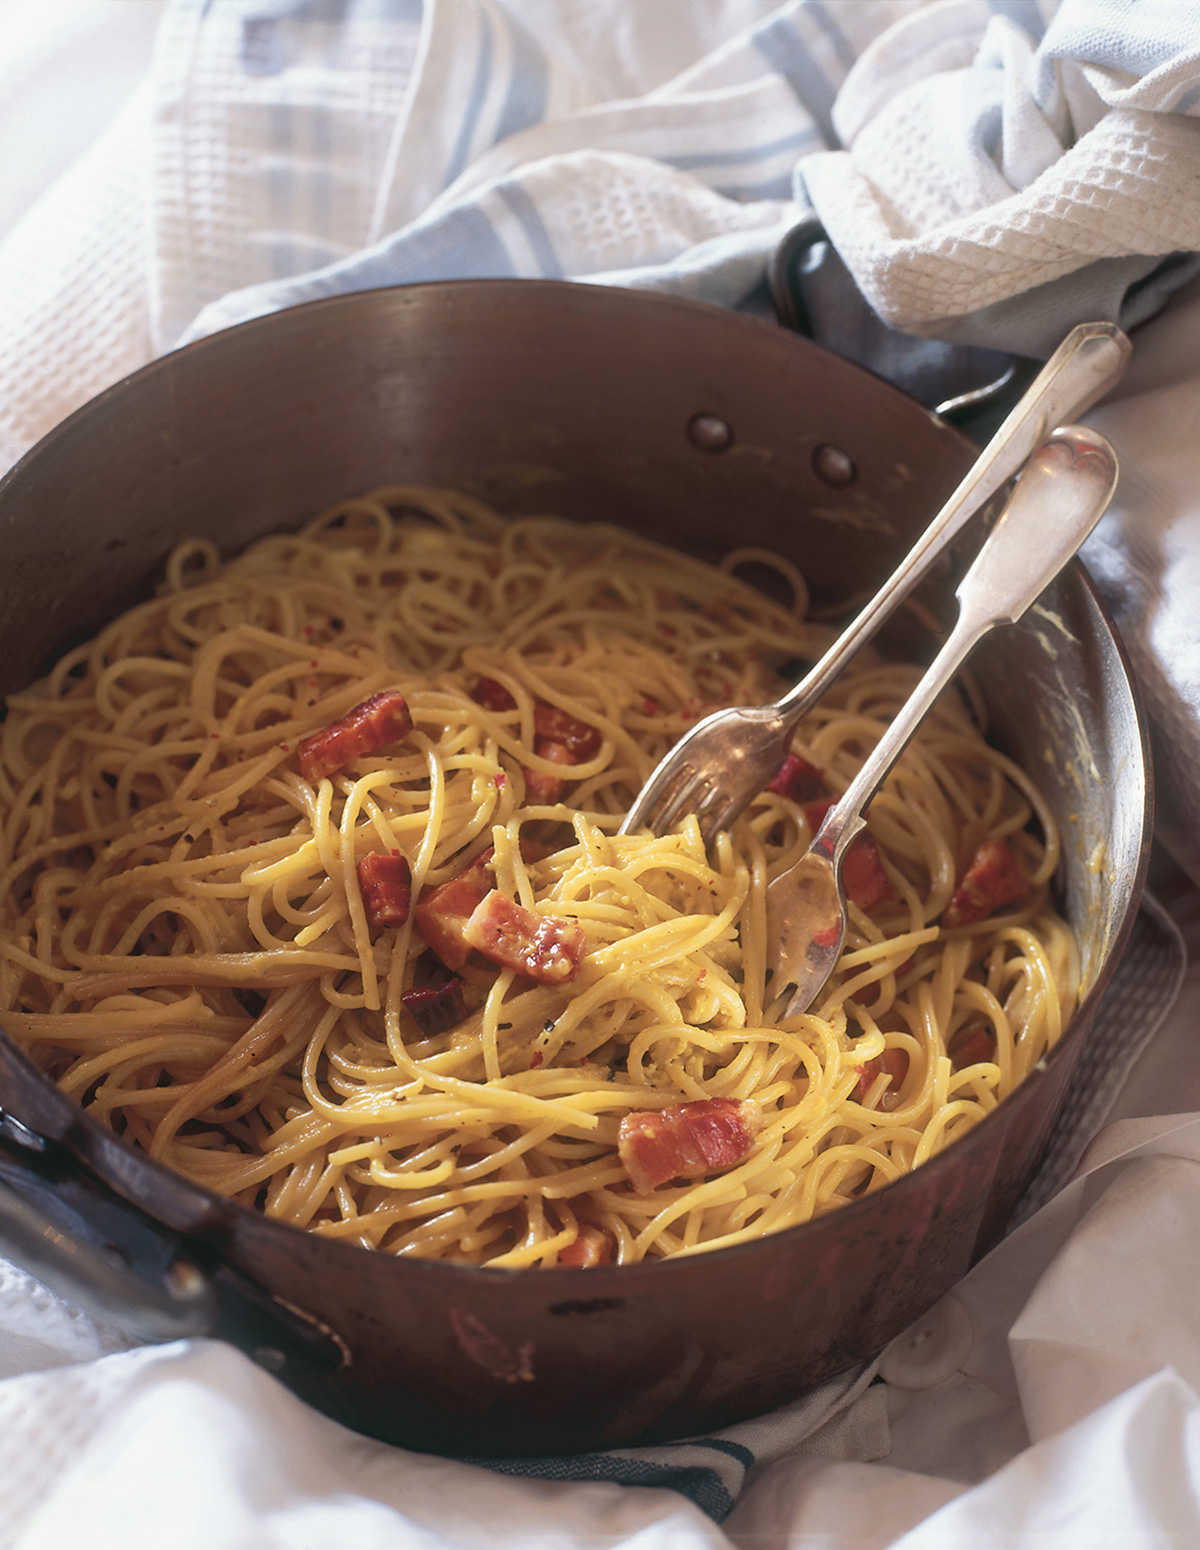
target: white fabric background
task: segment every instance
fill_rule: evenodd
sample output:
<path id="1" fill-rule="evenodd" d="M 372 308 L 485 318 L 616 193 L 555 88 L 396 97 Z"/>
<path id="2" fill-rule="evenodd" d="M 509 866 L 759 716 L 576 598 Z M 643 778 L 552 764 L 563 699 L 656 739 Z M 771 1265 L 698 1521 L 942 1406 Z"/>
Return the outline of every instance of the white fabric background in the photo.
<path id="1" fill-rule="evenodd" d="M 274 25 L 285 4 L 162 7 L 157 0 L 4 0 L 0 31 L 0 468 L 87 397 L 183 337 L 312 293 L 469 267 L 484 245 L 508 270 L 664 286 L 734 305 L 752 288 L 775 241 L 812 200 L 881 312 L 912 330 L 1041 347 L 1080 306 L 1114 316 L 1131 281 L 1173 250 L 1197 249 L 1196 7 L 1187 0 L 1146 0 L 1136 69 L 1111 62 L 1119 26 L 1072 33 L 1068 21 L 1129 17 L 1123 5 L 1064 6 L 1038 69 L 1019 23 L 1053 21 L 1054 4 L 881 0 L 778 6 L 771 0 L 530 0 L 516 8 L 459 0 L 411 6 L 411 26 L 384 29 L 356 4 L 353 58 L 318 18 L 295 34 Z M 892 1449 L 880 1464 L 798 1455 L 767 1465 L 720 1528 L 674 1492 L 514 1479 L 358 1439 L 307 1409 L 231 1349 L 205 1342 L 137 1352 L 9 1267 L 0 1267 L 0 1545 L 57 1550 L 70 1546 L 323 1547 L 726 1547 L 1192 1546 L 1200 1542 L 1200 1230 L 1200 1064 L 1195 1051 L 1200 975 L 1193 969 L 1179 1004 L 1132 1074 L 1082 1179 L 995 1251 L 892 1365 L 938 1379 L 925 1388 L 888 1382 Z M 1124 459 L 1120 497 L 1088 555 L 1117 603 L 1166 748 L 1171 834 L 1188 861 L 1194 763 L 1168 757 L 1194 739 L 1200 680 L 1196 598 L 1200 527 L 1195 427 L 1200 406 L 1200 287 L 1190 286 L 1137 333 L 1135 368 L 1117 396 L 1094 415 Z M 512 94 L 522 33 L 505 25 L 515 8 L 552 67 L 538 103 Z M 1194 949 L 1200 946 L 1197 890 L 1175 877 L 1170 898 Z M 490 26 L 493 76 L 477 102 L 482 37 Z M 278 71 L 272 50 L 298 38 L 302 51 Z M 787 61 L 809 81 L 804 105 L 788 84 Z M 1088 145 L 1063 153 L 1068 119 Z M 470 137 L 453 101 L 474 101 Z M 231 68 L 248 46 L 256 73 Z"/>

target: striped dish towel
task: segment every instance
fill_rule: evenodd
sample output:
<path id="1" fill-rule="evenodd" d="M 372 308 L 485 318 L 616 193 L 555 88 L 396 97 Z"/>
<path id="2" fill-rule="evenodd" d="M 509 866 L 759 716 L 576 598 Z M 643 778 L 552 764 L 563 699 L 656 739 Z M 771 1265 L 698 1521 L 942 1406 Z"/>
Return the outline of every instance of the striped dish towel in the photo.
<path id="1" fill-rule="evenodd" d="M 559 1482 L 601 1481 L 619 1485 L 671 1489 L 685 1496 L 718 1523 L 730 1513 L 747 1483 L 751 1472 L 784 1457 L 802 1454 L 869 1463 L 884 1458 L 890 1450 L 886 1386 L 875 1380 L 877 1362 L 837 1377 L 776 1411 L 708 1435 L 660 1445 L 545 1458 L 470 1461 L 498 1473 Z"/>
<path id="2" fill-rule="evenodd" d="M 1113 0 L 793 0 L 787 5 L 604 2 L 576 8 L 539 0 L 393 0 L 387 5 L 185 0 L 168 10 L 158 61 L 155 186 L 159 348 L 280 306 L 348 290 L 429 279 L 519 275 L 650 286 L 734 306 L 749 298 L 782 232 L 815 209 L 871 305 L 893 327 L 1044 356 L 1074 322 L 1103 315 L 1133 326 L 1196 270 L 1200 235 L 1200 10 Z"/>
<path id="3" fill-rule="evenodd" d="M 1116 0 L 378 0 L 140 0 L 162 8 L 151 67 L 111 124 L 0 243 L 0 468 L 112 380 L 179 343 L 263 312 L 347 290 L 451 277 L 558 277 L 658 289 L 735 307 L 761 305 L 767 262 L 786 230 L 817 214 L 879 315 L 906 331 L 1045 356 L 1074 322 L 1108 316 L 1131 328 L 1196 272 L 1200 237 L 1200 7 Z M 27 80 L 8 80 L 4 37 L 15 21 L 0 8 L 0 101 Z M 42 45 L 50 80 L 62 29 L 48 4 Z"/>

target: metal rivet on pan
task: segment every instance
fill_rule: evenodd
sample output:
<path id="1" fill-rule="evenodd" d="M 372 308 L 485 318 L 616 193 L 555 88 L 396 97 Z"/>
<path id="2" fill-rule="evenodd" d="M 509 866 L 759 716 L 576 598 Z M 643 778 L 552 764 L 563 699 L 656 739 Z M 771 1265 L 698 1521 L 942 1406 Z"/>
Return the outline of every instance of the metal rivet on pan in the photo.
<path id="1" fill-rule="evenodd" d="M 812 456 L 812 465 L 817 476 L 830 486 L 837 488 L 845 487 L 853 483 L 857 476 L 857 470 L 851 458 L 841 449 L 831 444 L 822 444 L 815 449 Z"/>
<path id="2" fill-rule="evenodd" d="M 733 443 L 734 435 L 732 427 L 720 417 L 711 413 L 698 413 L 688 422 L 687 435 L 690 442 L 699 450 L 710 453 L 724 452 Z"/>
<path id="3" fill-rule="evenodd" d="M 207 1282 L 203 1274 L 195 1265 L 184 1259 L 176 1259 L 171 1264 L 166 1273 L 167 1288 L 172 1298 L 180 1302 L 199 1301 L 207 1292 Z"/>

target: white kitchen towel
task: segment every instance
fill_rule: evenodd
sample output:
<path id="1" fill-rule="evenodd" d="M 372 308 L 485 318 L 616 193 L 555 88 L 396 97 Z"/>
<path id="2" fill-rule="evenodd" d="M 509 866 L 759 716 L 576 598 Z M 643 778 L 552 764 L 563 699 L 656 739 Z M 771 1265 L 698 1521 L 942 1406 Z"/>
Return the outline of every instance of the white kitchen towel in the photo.
<path id="1" fill-rule="evenodd" d="M 1046 356 L 1070 324 L 1091 317 L 1114 319 L 1128 330 L 1156 310 L 1169 290 L 1195 273 L 1200 224 L 1200 9 L 1186 0 L 1064 0 L 1042 34 L 1039 24 L 1050 8 L 1029 3 L 986 4 L 984 0 L 941 0 L 893 26 L 856 62 L 831 114 L 845 149 L 804 159 L 797 173 L 864 296 L 885 321 L 908 332 Z"/>
<path id="2" fill-rule="evenodd" d="M 1200 14 L 1184 0 L 1166 6 L 1116 0 L 945 0 L 925 5 L 798 0 L 766 11 L 714 48 L 713 16 L 725 7 L 688 6 L 676 13 L 599 6 L 585 29 L 577 8 L 528 0 L 463 0 L 422 6 L 398 0 L 389 10 L 409 78 L 391 136 L 375 169 L 372 213 L 344 254 L 317 268 L 311 248 L 275 253 L 275 273 L 238 295 L 208 295 L 193 263 L 233 238 L 221 188 L 231 169 L 222 141 L 208 147 L 188 111 L 198 83 L 237 82 L 237 105 L 279 103 L 282 80 L 316 56 L 329 68 L 327 6 L 177 7 L 169 29 L 177 95 L 159 101 L 160 124 L 187 125 L 191 166 L 160 166 L 159 258 L 165 294 L 159 345 L 301 300 L 384 283 L 485 275 L 561 276 L 657 286 L 733 305 L 749 293 L 784 226 L 814 207 L 866 297 L 884 320 L 908 331 L 1045 356 L 1073 322 L 1107 316 L 1133 327 L 1195 270 L 1200 238 Z M 239 166 L 233 183 L 273 200 L 273 241 L 299 229 L 327 243 L 336 224 L 317 212 L 329 159 L 301 157 L 327 105 L 291 96 L 243 137 L 271 167 L 259 180 Z M 607 10 L 638 69 L 606 73 L 582 58 Z M 204 175 L 213 198 L 200 212 L 187 192 Z M 227 261 L 207 274 L 213 292 L 238 266 Z"/>
<path id="3" fill-rule="evenodd" d="M 172 87 L 159 98 L 159 136 L 180 124 L 187 157 L 159 162 L 160 345 L 299 300 L 388 283 L 486 276 L 564 277 L 672 284 L 726 304 L 739 300 L 796 214 L 791 204 L 792 170 L 801 155 L 824 144 L 820 121 L 858 50 L 909 2 L 833 8 L 803 0 L 781 7 L 738 0 L 707 6 L 660 0 L 652 7 L 602 2 L 589 8 L 546 0 L 395 0 L 379 33 L 379 8 L 350 7 L 331 28 L 329 7 L 276 3 L 268 16 L 237 6 L 176 5 L 164 28 L 159 70 Z M 197 102 L 206 109 L 236 115 L 243 160 L 230 163 L 225 127 L 211 139 L 197 131 Z M 343 91 L 362 102 L 354 125 L 381 122 L 369 153 L 344 141 Z M 240 201 L 271 244 L 243 246 L 229 206 Z M 385 47 L 397 62 L 377 72 L 400 97 L 389 100 L 360 63 Z M 809 100 L 773 61 L 793 55 L 807 70 Z M 334 94 L 297 87 L 304 69 L 337 85 Z M 187 196 L 200 180 L 211 193 L 202 206 Z M 225 298 L 234 284 L 260 281 L 247 294 Z M 333 261 L 316 268 L 314 238 Z M 359 202 L 347 201 L 341 177 L 349 176 Z"/>
<path id="4" fill-rule="evenodd" d="M 69 167 L 0 245 L 0 463 L 7 463 L 72 408 L 132 367 L 186 339 L 252 315 L 337 291 L 434 278 L 501 275 L 565 277 L 664 289 L 734 306 L 754 298 L 780 236 L 815 208 L 872 306 L 906 330 L 1045 355 L 1073 322 L 1103 315 L 1133 327 L 1194 272 L 1200 240 L 1200 10 L 1188 0 L 723 0 L 167 0 L 148 76 L 98 142 Z M 47 0 L 48 33 L 66 0 Z M 13 87 L 0 53 L 0 98 Z"/>

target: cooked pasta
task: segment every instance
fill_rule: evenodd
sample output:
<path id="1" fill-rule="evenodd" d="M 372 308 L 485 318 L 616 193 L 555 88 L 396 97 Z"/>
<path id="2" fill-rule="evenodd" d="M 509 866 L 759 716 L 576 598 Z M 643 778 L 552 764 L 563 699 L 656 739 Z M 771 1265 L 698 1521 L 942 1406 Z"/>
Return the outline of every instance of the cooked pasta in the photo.
<path id="1" fill-rule="evenodd" d="M 786 769 L 707 853 L 693 818 L 662 838 L 615 832 L 644 778 L 672 743 L 708 707 L 767 700 L 827 636 L 725 572 L 605 526 L 501 518 L 464 495 L 397 486 L 345 501 L 295 535 L 265 537 L 228 564 L 200 540 L 173 552 L 160 593 L 65 655 L 43 681 L 10 699 L 0 738 L 0 1023 L 63 1088 L 126 1140 L 202 1185 L 316 1233 L 399 1254 L 517 1267 L 596 1263 L 710 1250 L 793 1225 L 897 1179 L 988 1114 L 1055 1042 L 1072 1009 L 1078 975 L 1073 937 L 1046 901 L 1059 850 L 1053 818 L 1029 777 L 989 745 L 957 694 L 944 695 L 870 808 L 865 868 L 837 972 L 809 1015 L 781 1016 L 766 979 L 765 885 L 796 858 L 916 679 L 910 667 L 876 661 L 852 670 L 800 728 Z"/>

